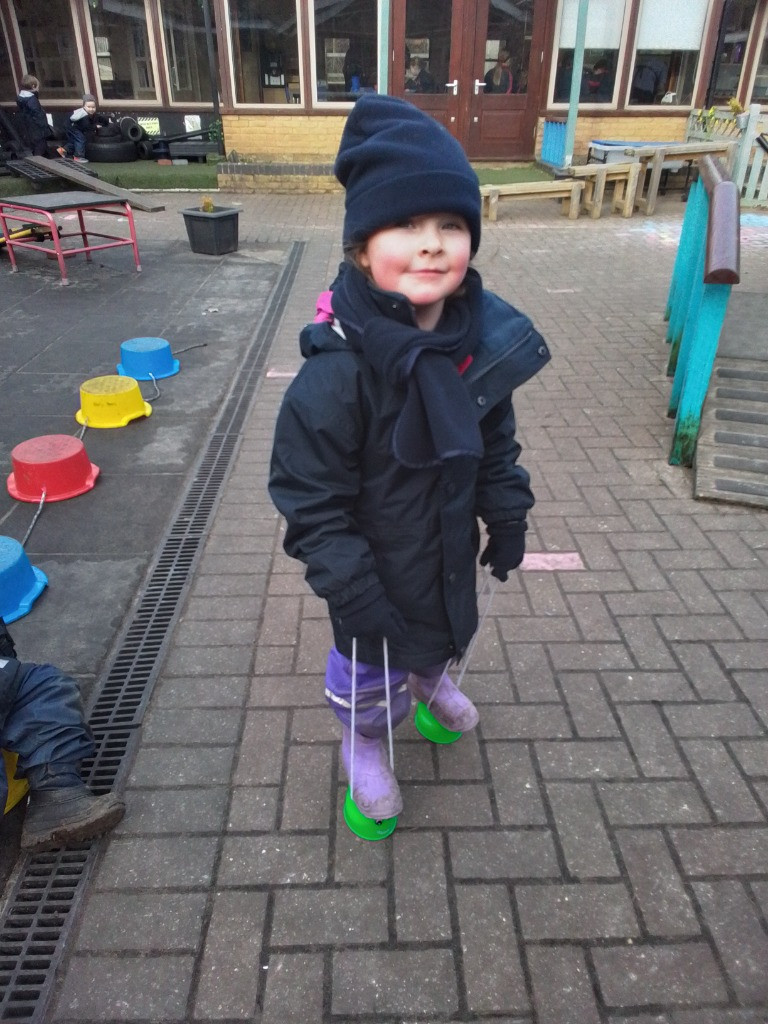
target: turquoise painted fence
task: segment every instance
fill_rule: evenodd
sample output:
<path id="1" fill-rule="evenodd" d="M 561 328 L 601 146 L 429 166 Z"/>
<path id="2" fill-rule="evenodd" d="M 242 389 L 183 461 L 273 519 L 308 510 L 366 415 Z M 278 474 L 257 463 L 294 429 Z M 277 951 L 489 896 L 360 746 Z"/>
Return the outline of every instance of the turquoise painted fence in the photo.
<path id="1" fill-rule="evenodd" d="M 676 420 L 669 462 L 674 465 L 692 466 L 701 417 L 732 285 L 739 282 L 739 189 L 718 161 L 705 157 L 700 164 L 700 175 L 690 191 L 668 297 L 666 317 L 669 323 L 667 338 L 671 345 L 667 372 L 673 379 L 668 414 Z"/>

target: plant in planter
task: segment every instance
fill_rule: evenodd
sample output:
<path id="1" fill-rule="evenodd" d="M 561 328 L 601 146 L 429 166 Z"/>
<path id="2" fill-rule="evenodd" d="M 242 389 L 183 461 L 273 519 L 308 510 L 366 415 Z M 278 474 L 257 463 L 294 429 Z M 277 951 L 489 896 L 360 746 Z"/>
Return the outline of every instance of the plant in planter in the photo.
<path id="1" fill-rule="evenodd" d="M 211 255 L 221 255 L 238 250 L 239 209 L 232 207 L 216 206 L 212 198 L 204 196 L 199 207 L 182 210 L 189 241 L 193 252 Z"/>

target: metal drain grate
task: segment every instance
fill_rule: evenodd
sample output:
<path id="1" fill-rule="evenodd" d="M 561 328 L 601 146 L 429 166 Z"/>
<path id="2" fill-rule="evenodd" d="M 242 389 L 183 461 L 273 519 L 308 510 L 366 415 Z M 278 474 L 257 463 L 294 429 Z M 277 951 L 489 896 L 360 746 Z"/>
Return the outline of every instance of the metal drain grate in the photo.
<path id="1" fill-rule="evenodd" d="M 39 1009 L 47 1002 L 73 918 L 72 910 L 95 861 L 95 852 L 86 844 L 63 851 L 29 856 L 23 873 L 14 886 L 0 925 L 0 1020 L 37 1021 Z"/>
<path id="2" fill-rule="evenodd" d="M 112 664 L 90 708 L 89 720 L 97 746 L 96 754 L 83 765 L 85 779 L 97 794 L 118 788 L 131 766 L 138 742 L 140 724 L 159 671 L 171 628 L 205 537 L 251 401 L 263 373 L 264 364 L 303 255 L 305 243 L 294 243 L 225 405 L 212 432 L 208 446 L 165 539 L 136 610 L 117 645 Z M 13 884 L 0 919 L 0 1020 L 41 1024 L 77 905 L 82 898 L 98 852 L 97 841 L 27 858 Z"/>

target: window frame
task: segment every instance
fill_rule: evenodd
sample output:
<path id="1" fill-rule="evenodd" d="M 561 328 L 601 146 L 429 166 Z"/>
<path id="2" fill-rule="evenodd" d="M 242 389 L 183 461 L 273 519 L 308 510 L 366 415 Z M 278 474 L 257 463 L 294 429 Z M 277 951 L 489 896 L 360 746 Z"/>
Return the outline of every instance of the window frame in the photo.
<path id="1" fill-rule="evenodd" d="M 613 93 L 610 102 L 591 102 L 579 99 L 578 109 L 587 113 L 612 112 L 624 109 L 623 95 L 625 88 L 623 73 L 630 36 L 630 27 L 635 24 L 635 10 L 638 0 L 624 0 L 624 9 L 620 31 L 619 46 L 616 52 L 616 63 Z M 554 101 L 554 94 L 560 48 L 560 38 L 565 0 L 557 0 L 556 11 L 552 41 L 550 72 L 545 101 L 546 109 L 561 114 L 569 109 L 569 101 Z"/>
<path id="2" fill-rule="evenodd" d="M 149 47 L 149 60 L 154 76 L 155 99 L 132 97 L 121 99 L 104 98 L 98 66 L 98 56 L 96 48 L 96 38 L 94 34 L 90 9 L 85 20 L 88 44 L 92 61 L 95 88 L 99 106 L 113 107 L 126 106 L 146 108 L 160 108 L 166 105 L 162 99 L 161 79 L 163 75 L 169 80 L 169 67 L 166 62 L 161 69 L 158 59 L 153 28 L 153 17 L 148 0 L 142 0 L 144 8 L 146 30 Z M 159 5 L 156 12 L 162 17 Z"/>
<path id="3" fill-rule="evenodd" d="M 318 78 L 317 71 L 316 28 L 315 23 L 315 0 L 307 0 L 307 8 L 309 43 L 309 64 L 310 86 L 307 96 L 311 109 L 326 114 L 334 111 L 338 111 L 346 116 L 354 105 L 355 100 L 318 100 L 317 85 Z M 380 20 L 379 16 L 381 0 L 373 0 L 375 9 L 376 59 L 377 82 L 381 82 Z"/>
<path id="4" fill-rule="evenodd" d="M 227 86 L 230 92 L 231 108 L 239 113 L 254 113 L 266 111 L 285 114 L 306 114 L 309 108 L 304 55 L 304 30 L 303 9 L 306 5 L 300 0 L 293 0 L 296 19 L 297 52 L 299 72 L 300 102 L 282 103 L 268 102 L 260 103 L 246 102 L 237 99 L 236 74 L 233 41 L 232 37 L 233 25 L 231 14 L 231 3 L 224 3 L 224 13 L 223 26 L 228 64 Z"/>

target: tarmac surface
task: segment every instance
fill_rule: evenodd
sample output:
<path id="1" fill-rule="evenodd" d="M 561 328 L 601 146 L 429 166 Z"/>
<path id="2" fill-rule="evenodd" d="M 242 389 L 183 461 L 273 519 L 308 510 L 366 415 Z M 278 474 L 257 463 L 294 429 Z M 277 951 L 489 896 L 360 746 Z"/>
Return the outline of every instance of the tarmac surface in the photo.
<path id="1" fill-rule="evenodd" d="M 8 472 L 11 446 L 34 435 L 80 432 L 73 417 L 82 380 L 115 370 L 121 340 L 142 335 L 164 336 L 181 355 L 181 374 L 159 382 L 151 417 L 115 431 L 86 430 L 83 442 L 102 475 L 90 494 L 45 507 L 25 546 L 31 562 L 49 574 L 49 588 L 11 629 L 23 658 L 54 661 L 77 676 L 94 710 L 133 629 L 216 444 L 227 450 L 145 679 L 147 691 L 127 727 L 133 737 L 118 776 L 128 814 L 110 837 L 92 845 L 94 861 L 55 958 L 56 978 L 42 993 L 36 1019 L 54 1022 L 234 1022 L 325 1024 L 480 1021 L 502 1024 L 766 1024 L 768 1009 L 768 512 L 692 500 L 692 472 L 666 464 L 673 423 L 668 420 L 664 308 L 684 207 L 670 195 L 652 217 L 564 220 L 553 201 L 504 204 L 475 261 L 487 286 L 526 311 L 549 342 L 554 359 L 515 399 L 520 438 L 538 502 L 530 518 L 527 565 L 498 591 L 464 682 L 481 711 L 481 725 L 452 747 L 432 747 L 407 722 L 395 734 L 395 761 L 406 805 L 392 839 L 375 844 L 353 838 L 342 822 L 337 724 L 323 700 L 323 671 L 330 635 L 325 610 L 281 548 L 282 525 L 265 492 L 272 431 L 282 392 L 300 364 L 297 337 L 340 260 L 340 196 L 231 196 L 242 206 L 239 253 L 217 258 L 190 254 L 179 211 L 191 197 L 164 195 L 165 214 L 136 214 L 143 273 L 136 276 L 127 249 L 70 262 L 70 286 L 59 288 L 57 264 L 25 254 L 14 277 L 1 261 L 0 454 Z M 742 229 L 742 291 L 764 293 L 768 262 L 768 215 L 749 214 Z M 36 508 L 1 496 L 0 533 L 22 540 Z M 0 906 L 0 939 L 14 888 L 37 859 L 18 859 Z"/>

